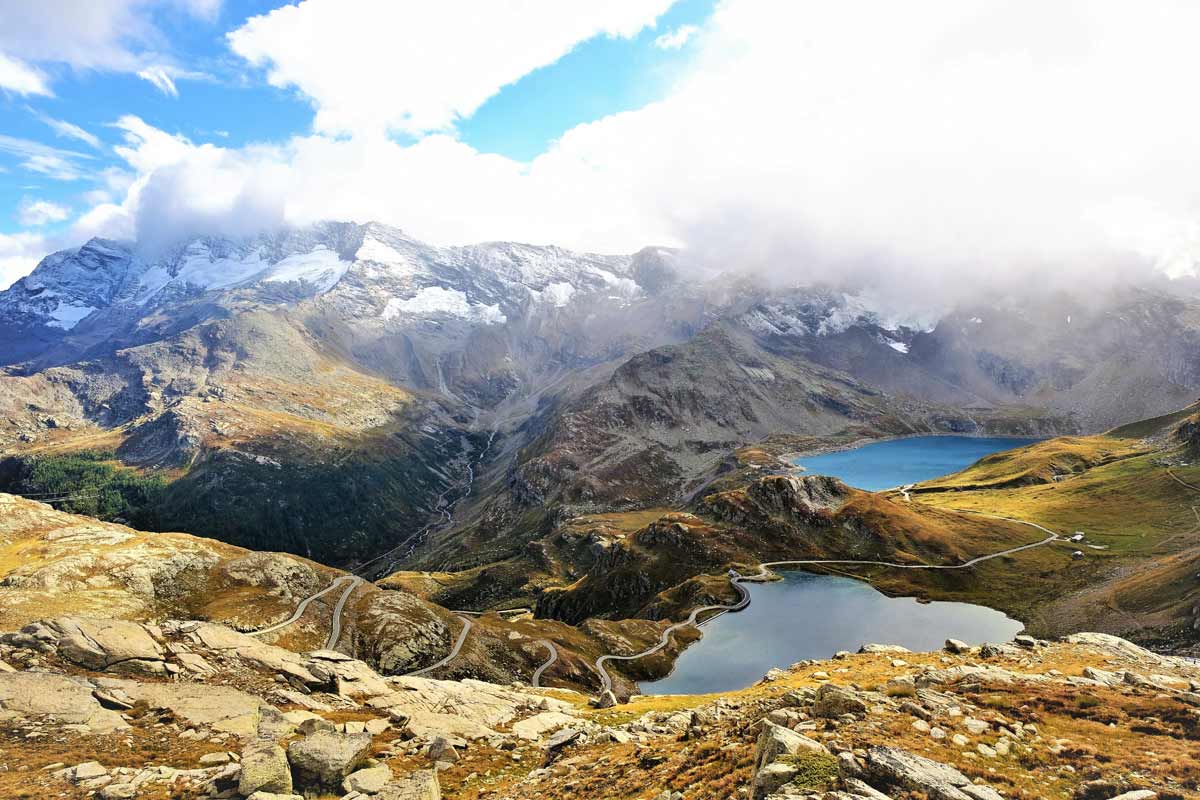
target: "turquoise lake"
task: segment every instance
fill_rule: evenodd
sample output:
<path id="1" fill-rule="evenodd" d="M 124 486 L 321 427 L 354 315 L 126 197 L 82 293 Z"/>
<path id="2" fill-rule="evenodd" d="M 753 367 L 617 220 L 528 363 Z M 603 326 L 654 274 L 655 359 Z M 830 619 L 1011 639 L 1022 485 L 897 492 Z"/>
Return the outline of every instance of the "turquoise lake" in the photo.
<path id="1" fill-rule="evenodd" d="M 890 598 L 864 582 L 844 577 L 789 571 L 777 582 L 745 585 L 753 599 L 748 609 L 723 615 L 703 626 L 703 638 L 682 653 L 672 674 L 661 680 L 640 684 L 645 694 L 688 694 L 730 691 L 751 685 L 773 667 L 785 667 L 802 659 L 827 659 L 840 650 L 854 651 L 866 643 L 898 644 L 915 651 L 937 649 L 950 637 L 972 644 L 1007 641 L 1023 629 L 1022 624 L 993 609 L 964 603 L 943 602 L 919 603 L 913 598 Z M 809 474 L 833 475 L 856 487 L 874 492 L 934 478 L 962 469 L 988 454 L 1030 444 L 1034 439 L 927 436 L 878 442 L 850 450 L 797 459 Z"/>
<path id="2" fill-rule="evenodd" d="M 805 468 L 806 473 L 834 476 L 855 487 L 870 491 L 878 491 L 927 480 L 961 470 L 983 457 L 998 452 L 1028 445 L 1040 440 L 1021 438 L 998 438 L 943 436 L 923 436 L 870 443 L 854 449 L 798 458 L 794 463 Z"/>

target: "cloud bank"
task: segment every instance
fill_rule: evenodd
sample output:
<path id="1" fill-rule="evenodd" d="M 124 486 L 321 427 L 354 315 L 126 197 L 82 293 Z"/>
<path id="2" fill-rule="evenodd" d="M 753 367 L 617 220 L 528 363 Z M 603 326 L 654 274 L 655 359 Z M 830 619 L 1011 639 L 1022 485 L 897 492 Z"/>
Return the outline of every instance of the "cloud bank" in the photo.
<path id="1" fill-rule="evenodd" d="M 475 112 L 489 97 L 533 70 L 556 61 L 580 43 L 600 35 L 631 37 L 654 22 L 675 0 L 608 0 L 599 3 L 564 0 L 520 0 L 516 2 L 478 2 L 474 0 L 443 0 L 437 3 L 380 3 L 375 0 L 306 0 L 251 19 L 228 36 L 232 50 L 253 64 L 267 66 L 270 83 L 282 87 L 295 87 L 311 99 L 316 109 L 315 130 L 335 134 L 387 129 L 413 134 L 446 129 Z"/>
<path id="2" fill-rule="evenodd" d="M 161 8 L 180 11 L 193 19 L 213 21 L 219 12 L 220 0 L 38 0 L 34 3 L 16 1 L 0 3 L 0 89 L 23 95 L 53 96 L 52 82 L 42 65 L 63 66 L 76 70 L 98 70 L 136 74 L 166 92 L 163 79 L 173 87 L 172 78 L 190 77 L 171 63 L 165 38 L 154 22 L 154 12 Z"/>
<path id="3" fill-rule="evenodd" d="M 766 273 L 784 281 L 841 280 L 872 283 L 913 296 L 1059 281 L 1068 285 L 1117 279 L 1139 269 L 1192 274 L 1200 263 L 1200 108 L 1190 97 L 1200 55 L 1191 39 L 1200 26 L 1200 6 L 1181 0 L 1134 4 L 1112 0 L 1025 4 L 988 0 L 929 0 L 900 4 L 848 0 L 838 3 L 725 0 L 689 45 L 696 53 L 687 73 L 661 102 L 575 127 L 530 163 L 478 152 L 446 129 L 503 86 L 591 34 L 630 35 L 656 18 L 642 3 L 614 4 L 590 15 L 547 11 L 573 3 L 528 4 L 539 13 L 485 21 L 428 20 L 425 27 L 399 26 L 382 4 L 356 4 L 350 18 L 379 41 L 363 48 L 320 0 L 309 1 L 253 20 L 229 37 L 234 51 L 268 69 L 271 81 L 303 91 L 315 107 L 314 132 L 279 143 L 236 149 L 194 143 L 126 117 L 120 124 L 128 140 L 119 151 L 135 176 L 122 199 L 96 207 L 78 223 L 76 234 L 110 231 L 152 239 L 207 229 L 232 232 L 319 219 L 380 220 L 441 244 L 510 238 L 608 252 L 631 251 L 650 243 L 683 245 L 712 267 Z M 525 23 L 534 18 L 553 28 L 530 27 L 549 42 L 527 56 L 478 49 L 483 30 L 523 43 Z M 461 41 L 437 32 L 460 21 Z M 421 136 L 401 143 L 387 134 L 397 129 Z M 322 56 L 305 65 L 298 44 Z M 425 35 L 445 46 L 427 54 Z"/>

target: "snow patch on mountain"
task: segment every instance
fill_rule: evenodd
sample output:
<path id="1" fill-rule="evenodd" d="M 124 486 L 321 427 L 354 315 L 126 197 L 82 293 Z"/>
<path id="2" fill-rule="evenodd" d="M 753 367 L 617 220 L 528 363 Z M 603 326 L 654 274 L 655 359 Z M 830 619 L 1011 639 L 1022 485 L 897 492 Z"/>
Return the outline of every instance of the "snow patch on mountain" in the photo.
<path id="1" fill-rule="evenodd" d="M 319 293 L 326 293 L 340 280 L 350 266 L 350 262 L 341 260 L 337 253 L 327 248 L 321 247 L 309 253 L 296 254 L 285 258 L 274 265 L 264 281 L 271 282 L 303 282 L 314 286 Z"/>
<path id="2" fill-rule="evenodd" d="M 98 309 L 92 306 L 60 302 L 50 313 L 46 325 L 67 330 L 72 330 L 80 322 L 85 319 Z"/>
<path id="3" fill-rule="evenodd" d="M 366 236 L 355 254 L 355 259 L 359 261 L 368 261 L 395 267 L 404 267 L 408 271 L 416 272 L 416 267 L 409 256 L 401 252 L 388 244 L 373 236 Z"/>
<path id="4" fill-rule="evenodd" d="M 907 330 L 932 331 L 939 316 L 935 311 L 899 308 L 868 292 L 854 294 L 824 290 L 810 290 L 788 298 L 759 304 L 742 316 L 742 323 L 755 332 L 768 335 L 827 336 L 840 334 L 856 326 L 870 327 L 891 333 Z M 880 341 L 896 349 L 896 344 L 904 344 L 891 337 L 880 337 Z"/>
<path id="5" fill-rule="evenodd" d="M 497 304 L 488 305 L 469 302 L 465 293 L 454 289 L 448 289 L 438 286 L 430 286 L 422 289 L 415 295 L 407 299 L 389 298 L 380 316 L 387 322 L 402 317 L 435 318 L 439 316 L 460 318 L 485 324 L 504 324 L 507 320 Z"/>
<path id="6" fill-rule="evenodd" d="M 571 283 L 565 282 L 556 282 L 548 285 L 539 293 L 541 298 L 555 307 L 560 308 L 564 307 L 569 304 L 575 293 L 575 288 Z"/>

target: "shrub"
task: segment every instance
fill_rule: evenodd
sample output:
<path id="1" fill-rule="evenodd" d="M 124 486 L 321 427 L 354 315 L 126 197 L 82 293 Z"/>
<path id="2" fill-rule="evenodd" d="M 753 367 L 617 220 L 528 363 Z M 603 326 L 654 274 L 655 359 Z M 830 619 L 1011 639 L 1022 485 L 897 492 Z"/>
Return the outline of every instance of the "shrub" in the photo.
<path id="1" fill-rule="evenodd" d="M 805 752 L 793 755 L 783 756 L 779 760 L 797 768 L 798 772 L 792 783 L 799 788 L 816 789 L 829 789 L 835 784 L 839 774 L 837 758 L 829 754 L 813 752 Z"/>

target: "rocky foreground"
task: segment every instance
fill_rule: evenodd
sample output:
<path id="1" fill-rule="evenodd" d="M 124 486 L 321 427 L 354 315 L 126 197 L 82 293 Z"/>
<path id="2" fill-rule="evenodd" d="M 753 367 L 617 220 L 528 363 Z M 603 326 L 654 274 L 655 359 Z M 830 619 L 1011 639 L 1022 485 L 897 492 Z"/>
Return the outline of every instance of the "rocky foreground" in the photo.
<path id="1" fill-rule="evenodd" d="M 887 646 L 866 645 L 861 652 L 773 671 L 754 687 L 722 696 L 641 697 L 603 710 L 571 691 L 380 675 L 366 664 L 334 651 L 294 653 L 209 622 L 177 621 L 155 624 L 60 616 L 0 636 L 0 798 L 190 798 L 435 800 L 439 798 L 637 798 L 641 800 L 859 798 L 1140 800 L 1195 797 L 1200 783 L 1200 667 L 1180 659 L 1159 656 L 1109 635 L 1080 634 L 1052 644 L 1021 636 L 1013 643 L 973 648 L 951 641 L 944 652 L 918 654 Z"/>

